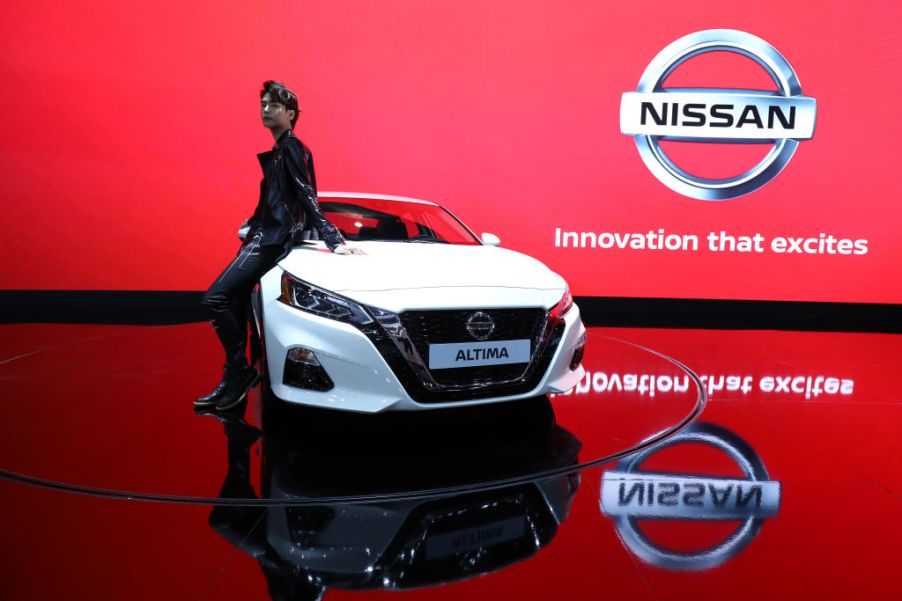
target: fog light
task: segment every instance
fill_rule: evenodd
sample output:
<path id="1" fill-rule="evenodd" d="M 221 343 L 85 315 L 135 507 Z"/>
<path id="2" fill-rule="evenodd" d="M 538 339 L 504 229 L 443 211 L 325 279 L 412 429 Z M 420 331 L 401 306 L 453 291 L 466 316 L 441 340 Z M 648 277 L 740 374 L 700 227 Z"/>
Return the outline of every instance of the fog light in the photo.
<path id="1" fill-rule="evenodd" d="M 313 351 L 309 349 L 301 347 L 296 347 L 289 349 L 287 356 L 288 360 L 297 363 L 301 363 L 314 366 L 319 366 L 321 365 L 317 359 Z"/>
<path id="2" fill-rule="evenodd" d="M 580 337 L 578 341 L 572 358 L 569 366 L 571 371 L 576 369 L 582 361 L 584 355 L 584 351 L 586 342 L 586 335 L 584 332 Z"/>
<path id="3" fill-rule="evenodd" d="M 302 347 L 295 347 L 288 350 L 283 373 L 283 383 L 289 386 L 318 391 L 327 391 L 333 388 L 334 384 L 316 357 L 312 350 Z"/>

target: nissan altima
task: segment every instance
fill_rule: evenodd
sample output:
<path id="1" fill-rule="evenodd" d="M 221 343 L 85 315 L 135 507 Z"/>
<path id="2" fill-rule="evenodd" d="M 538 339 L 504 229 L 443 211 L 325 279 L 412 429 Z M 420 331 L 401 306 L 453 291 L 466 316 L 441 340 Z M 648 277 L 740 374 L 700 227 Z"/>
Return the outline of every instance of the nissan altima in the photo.
<path id="1" fill-rule="evenodd" d="M 479 238 L 444 207 L 432 202 L 401 197 L 354 193 L 319 193 L 320 205 L 325 215 L 351 243 L 366 251 L 364 256 L 331 254 L 321 241 L 304 241 L 262 278 L 252 300 L 256 333 L 262 341 L 265 369 L 273 394 L 286 402 L 371 413 L 393 410 L 421 410 L 507 401 L 570 390 L 585 374 L 581 364 L 586 337 L 579 313 L 564 279 L 530 256 L 500 247 L 498 237 L 488 233 Z"/>

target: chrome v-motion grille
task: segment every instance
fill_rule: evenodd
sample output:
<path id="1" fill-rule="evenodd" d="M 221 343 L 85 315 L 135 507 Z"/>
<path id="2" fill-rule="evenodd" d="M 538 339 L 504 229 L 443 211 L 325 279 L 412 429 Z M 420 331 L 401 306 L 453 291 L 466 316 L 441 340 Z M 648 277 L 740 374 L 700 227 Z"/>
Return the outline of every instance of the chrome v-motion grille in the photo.
<path id="1" fill-rule="evenodd" d="M 454 311 L 409 311 L 401 314 L 401 322 L 425 366 L 429 364 L 429 344 L 474 342 L 475 338 L 467 331 L 466 322 L 475 310 L 458 310 Z M 543 309 L 484 309 L 480 311 L 489 316 L 495 325 L 486 342 L 505 340 L 526 339 L 530 340 L 530 363 L 539 342 L 546 313 Z M 498 385 L 516 380 L 524 375 L 529 362 L 513 364 L 429 370 L 437 385 L 458 388 L 469 388 Z"/>
<path id="2" fill-rule="evenodd" d="M 465 319 L 477 310 L 455 311 L 427 311 L 407 312 L 399 315 L 371 308 L 378 321 L 361 328 L 377 348 L 411 398 L 420 403 L 442 403 L 521 394 L 535 388 L 547 370 L 563 334 L 564 324 L 562 320 L 553 320 L 545 309 L 499 309 L 481 310 L 501 322 L 486 340 L 530 339 L 530 359 L 528 363 L 464 368 L 430 370 L 427 366 L 429 344 L 453 342 L 472 342 L 473 338 L 466 331 Z"/>

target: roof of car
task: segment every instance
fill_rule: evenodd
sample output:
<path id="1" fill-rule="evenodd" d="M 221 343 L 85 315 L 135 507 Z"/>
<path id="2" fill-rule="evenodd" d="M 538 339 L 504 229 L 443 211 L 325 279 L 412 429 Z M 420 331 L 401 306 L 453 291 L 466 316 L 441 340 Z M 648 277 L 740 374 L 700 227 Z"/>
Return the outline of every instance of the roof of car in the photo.
<path id="1" fill-rule="evenodd" d="M 381 200 L 400 201 L 439 206 L 438 203 L 430 201 L 408 197 L 389 195 L 365 193 L 330 191 L 324 191 L 317 194 L 318 198 L 355 198 Z"/>

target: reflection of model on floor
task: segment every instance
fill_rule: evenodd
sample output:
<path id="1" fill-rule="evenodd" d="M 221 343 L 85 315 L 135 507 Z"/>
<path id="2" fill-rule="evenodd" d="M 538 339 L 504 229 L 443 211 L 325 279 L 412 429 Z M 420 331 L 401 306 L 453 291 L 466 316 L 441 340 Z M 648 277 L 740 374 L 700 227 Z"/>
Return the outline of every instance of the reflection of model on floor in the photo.
<path id="1" fill-rule="evenodd" d="M 209 517 L 209 523 L 221 536 L 244 552 L 256 559 L 267 581 L 271 598 L 275 600 L 320 600 L 325 589 L 318 579 L 310 575 L 300 565 L 285 561 L 268 542 L 265 518 L 269 508 L 263 506 L 215 505 Z M 250 448 L 261 435 L 260 430 L 249 425 L 239 414 L 206 410 L 202 414 L 213 416 L 224 425 L 228 449 L 228 470 L 220 492 L 220 498 L 251 499 L 257 498 L 250 481 Z"/>
<path id="2" fill-rule="evenodd" d="M 466 440 L 448 434 L 459 411 L 433 419 L 419 415 L 356 416 L 264 402 L 264 446 L 260 497 L 250 483 L 251 447 L 263 434 L 235 412 L 204 411 L 224 424 L 230 464 L 219 496 L 224 499 L 272 498 L 282 504 L 271 506 L 215 505 L 209 523 L 224 538 L 259 561 L 273 599 L 320 599 L 327 586 L 349 589 L 400 588 L 439 584 L 477 576 L 531 557 L 554 537 L 558 526 L 566 517 L 580 477 L 571 474 L 476 492 L 445 492 L 427 497 L 416 496 L 419 488 L 461 487 L 578 464 L 580 442 L 556 423 L 546 398 L 467 413 L 456 426 L 470 425 Z M 499 433 L 498 424 L 512 420 L 520 427 Z M 374 431 L 382 441 L 394 441 L 373 452 Z M 383 500 L 367 502 L 358 497 L 382 493 Z M 354 495 L 359 498 L 354 504 L 335 499 Z M 407 493 L 405 497 L 385 500 L 384 494 Z M 419 420 L 420 430 L 412 428 L 409 419 Z M 331 427 L 330 420 L 339 420 L 344 427 Z M 296 500 L 299 505 L 285 505 L 285 500 Z"/>

